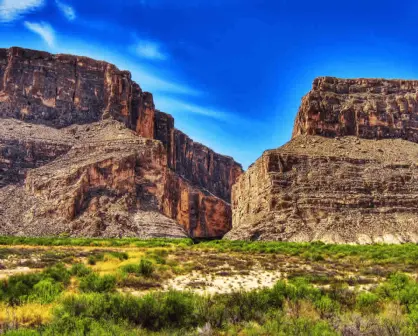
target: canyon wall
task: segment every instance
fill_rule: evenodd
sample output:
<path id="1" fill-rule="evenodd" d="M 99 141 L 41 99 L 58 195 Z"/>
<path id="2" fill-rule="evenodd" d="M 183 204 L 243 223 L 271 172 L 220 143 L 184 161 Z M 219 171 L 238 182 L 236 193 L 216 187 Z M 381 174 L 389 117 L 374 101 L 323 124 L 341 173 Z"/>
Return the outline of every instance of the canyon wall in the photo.
<path id="1" fill-rule="evenodd" d="M 238 180 L 233 189 L 232 201 L 233 213 L 233 228 L 225 237 L 231 239 L 297 241 L 320 241 L 338 243 L 364 243 L 382 242 L 389 243 L 418 242 L 418 168 L 416 160 L 418 156 L 417 106 L 418 81 L 366 79 L 340 79 L 325 77 L 314 80 L 313 90 L 305 96 L 296 118 L 292 140 L 278 149 L 266 151 Z"/>
<path id="2" fill-rule="evenodd" d="M 90 213 L 90 221 L 114 223 L 111 230 L 105 230 L 102 223 L 94 234 L 116 235 L 121 234 L 141 234 L 139 228 L 131 230 L 117 230 L 117 219 L 110 220 L 99 214 L 103 204 L 96 202 L 92 211 L 88 211 L 91 193 L 95 194 L 111 193 L 113 201 L 123 198 L 129 201 L 121 212 L 144 211 L 143 206 L 138 206 L 138 201 L 145 195 L 150 195 L 154 205 L 152 209 L 178 222 L 189 236 L 196 237 L 220 237 L 231 228 L 231 210 L 229 205 L 232 186 L 243 170 L 232 158 L 218 154 L 201 144 L 195 142 L 174 127 L 174 119 L 169 115 L 155 109 L 152 94 L 142 91 L 139 85 L 132 81 L 130 72 L 118 70 L 114 65 L 84 57 L 65 55 L 57 55 L 14 47 L 10 49 L 0 49 L 0 121 L 4 130 L 11 126 L 11 119 L 18 119 L 20 123 L 13 123 L 14 133 L 23 138 L 16 138 L 3 131 L 0 137 L 0 168 L 2 173 L 0 179 L 4 200 L 14 184 L 20 184 L 26 175 L 26 191 L 43 199 L 43 204 L 61 199 L 66 200 L 48 211 L 73 226 L 86 213 Z M 66 165 L 76 167 L 88 158 L 91 165 L 77 173 L 77 192 L 67 190 L 72 184 L 72 173 L 67 172 L 62 175 L 63 180 L 54 185 L 42 184 L 42 188 L 35 187 L 41 178 L 54 180 L 55 165 Z M 138 182 L 142 176 L 135 167 L 141 167 L 142 172 L 158 166 L 160 179 L 153 182 L 152 193 Z M 146 163 L 152 152 L 144 149 L 154 146 L 152 142 L 139 142 L 130 137 L 154 139 L 162 145 L 161 157 L 156 164 Z M 99 139 L 92 128 L 108 127 L 106 119 L 122 123 L 110 127 L 108 136 L 101 131 Z M 114 162 L 117 151 L 125 149 L 126 141 L 130 142 L 125 154 L 133 154 L 125 160 Z M 112 138 L 119 128 L 125 128 L 133 133 L 119 134 L 120 139 Z M 127 189 L 108 183 L 119 179 L 119 175 Z M 92 234 L 89 230 L 72 229 L 72 234 Z M 142 157 L 131 153 L 135 147 L 145 151 Z M 34 229 L 42 219 L 38 216 L 37 222 L 31 224 Z M 44 198 L 45 193 L 55 194 L 53 198 Z M 128 171 L 117 169 L 126 165 L 130 167 Z M 24 132 L 24 128 L 32 128 L 35 132 Z M 99 179 L 99 172 L 109 171 Z M 49 172 L 46 176 L 41 175 L 42 169 Z M 125 181 L 126 174 L 133 180 Z M 83 182 L 86 178 L 90 181 L 87 185 Z M 87 223 L 78 227 L 90 227 Z M 79 147 L 82 140 L 84 147 Z M 107 161 L 100 161 L 107 156 Z M 63 210 L 62 206 L 71 209 Z"/>
<path id="3" fill-rule="evenodd" d="M 294 124 L 293 137 L 303 134 L 324 136 L 331 137 L 352 135 L 368 139 L 397 138 L 418 142 L 418 81 L 406 80 L 362 79 L 341 79 L 330 77 L 321 77 L 314 80 L 312 89 L 303 99 Z"/>

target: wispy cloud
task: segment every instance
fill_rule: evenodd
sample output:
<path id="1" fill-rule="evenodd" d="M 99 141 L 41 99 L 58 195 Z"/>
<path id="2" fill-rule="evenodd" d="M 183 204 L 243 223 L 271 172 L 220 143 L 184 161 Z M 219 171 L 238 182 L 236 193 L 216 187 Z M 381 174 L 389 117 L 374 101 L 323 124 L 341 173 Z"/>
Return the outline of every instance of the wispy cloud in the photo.
<path id="1" fill-rule="evenodd" d="M 160 60 L 158 61 L 166 60 L 169 56 L 161 50 L 162 48 L 160 43 L 154 41 L 148 40 L 139 40 L 133 47 L 133 49 L 136 54 L 142 58 L 153 60 Z"/>
<path id="2" fill-rule="evenodd" d="M 25 14 L 40 8 L 40 7 L 44 5 L 45 1 L 43 0 L 2 0 L 0 3 L 0 22 L 11 22 L 16 20 L 20 18 Z"/>
<path id="3" fill-rule="evenodd" d="M 163 93 L 161 94 L 157 92 L 154 97 L 156 108 L 162 111 L 174 114 L 177 117 L 188 114 L 192 114 L 208 118 L 221 122 L 229 124 L 238 124 L 243 128 L 260 128 L 266 126 L 265 122 L 261 120 L 257 121 L 246 119 L 236 113 L 219 109 L 217 107 L 213 107 L 203 101 L 203 104 L 193 104 L 177 98 L 173 98 L 168 95 Z"/>
<path id="4" fill-rule="evenodd" d="M 156 107 L 161 110 L 170 112 L 171 113 L 189 113 L 196 114 L 218 120 L 223 121 L 227 121 L 234 120 L 234 116 L 230 113 L 211 108 L 188 103 L 181 100 L 170 98 L 166 96 L 158 96 L 157 94 L 156 99 Z"/>
<path id="5" fill-rule="evenodd" d="M 141 87 L 144 91 L 148 91 L 157 94 L 181 95 L 195 97 L 204 95 L 204 93 L 196 88 L 186 84 L 178 73 L 174 73 L 161 71 L 161 67 L 156 66 L 149 64 L 144 64 L 130 58 L 126 57 L 126 53 L 115 52 L 115 48 L 110 47 L 102 44 L 95 44 L 90 41 L 75 39 L 70 37 L 62 40 L 54 48 L 54 52 L 69 54 L 73 54 L 85 56 L 115 64 L 120 70 L 128 70 L 132 73 L 132 77 Z"/>
<path id="6" fill-rule="evenodd" d="M 69 21 L 73 21 L 76 17 L 76 13 L 73 7 L 61 1 L 57 0 L 55 0 L 56 4 L 59 9 L 63 14 Z"/>
<path id="7" fill-rule="evenodd" d="M 121 67 L 123 68 L 130 69 L 134 80 L 140 84 L 142 88 L 148 91 L 155 93 L 166 93 L 182 95 L 198 96 L 202 95 L 202 92 L 189 86 L 179 83 L 173 81 L 168 77 L 161 75 L 160 76 L 153 73 L 152 70 L 145 67 Z"/>
<path id="8" fill-rule="evenodd" d="M 53 47 L 55 42 L 55 34 L 54 30 L 48 23 L 44 22 L 33 22 L 25 21 L 24 24 L 26 28 L 39 35 L 48 45 L 48 46 Z"/>

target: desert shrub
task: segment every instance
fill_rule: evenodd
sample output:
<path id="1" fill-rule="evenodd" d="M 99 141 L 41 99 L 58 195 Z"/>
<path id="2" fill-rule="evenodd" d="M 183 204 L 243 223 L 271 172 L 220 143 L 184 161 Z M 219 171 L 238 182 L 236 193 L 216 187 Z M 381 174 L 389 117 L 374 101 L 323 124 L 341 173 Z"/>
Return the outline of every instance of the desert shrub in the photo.
<path id="1" fill-rule="evenodd" d="M 319 313 L 321 318 L 323 319 L 332 317 L 335 313 L 337 313 L 340 307 L 339 306 L 338 302 L 337 302 L 333 300 L 329 297 L 330 296 L 324 295 L 314 301 L 314 305 Z"/>
<path id="2" fill-rule="evenodd" d="M 1 300 L 6 302 L 11 305 L 17 305 L 22 303 L 26 301 L 34 285 L 38 283 L 41 279 L 41 274 L 27 274 L 25 275 L 15 275 L 10 277 L 6 280 L 0 281 L 0 288 Z"/>
<path id="3" fill-rule="evenodd" d="M 303 299 L 312 300 L 312 301 L 320 297 L 320 289 L 316 288 L 309 284 L 309 282 L 306 278 L 300 277 L 298 278 L 292 279 L 286 287 L 286 297 L 291 300 L 301 300 Z"/>
<path id="4" fill-rule="evenodd" d="M 35 301 L 43 304 L 47 304 L 52 302 L 59 296 L 63 289 L 63 284 L 47 278 L 40 281 L 34 285 L 30 295 L 29 296 L 29 301 Z"/>
<path id="5" fill-rule="evenodd" d="M 60 263 L 56 264 L 56 265 L 49 267 L 42 272 L 43 277 L 46 278 L 50 278 L 54 280 L 55 281 L 63 283 L 64 285 L 68 285 L 70 281 L 71 274 L 67 269 L 64 264 Z"/>
<path id="6" fill-rule="evenodd" d="M 165 249 L 155 249 L 151 251 L 149 251 L 146 253 L 147 257 L 153 259 L 157 264 L 164 265 L 168 262 L 167 261 L 166 259 L 169 253 L 169 250 Z"/>
<path id="7" fill-rule="evenodd" d="M 139 273 L 143 275 L 144 276 L 151 276 L 154 271 L 154 266 L 152 262 L 146 259 L 141 259 L 139 265 Z"/>
<path id="8" fill-rule="evenodd" d="M 87 262 L 88 260 L 88 264 L 93 266 L 94 264 L 95 266 L 98 261 L 103 261 L 105 256 L 103 252 L 99 252 L 101 253 L 96 253 L 89 256 Z"/>
<path id="9" fill-rule="evenodd" d="M 83 277 L 88 275 L 92 273 L 92 270 L 88 267 L 82 263 L 77 263 L 73 265 L 70 270 L 71 275 L 79 277 Z"/>
<path id="10" fill-rule="evenodd" d="M 116 286 L 116 277 L 112 275 L 105 275 L 101 276 L 95 273 L 91 273 L 80 280 L 79 289 L 83 292 L 98 292 L 96 293 L 110 292 L 114 291 Z"/>
<path id="11" fill-rule="evenodd" d="M 346 284 L 336 283 L 333 284 L 332 283 L 329 289 L 325 291 L 329 297 L 333 300 L 337 302 L 343 307 L 348 310 L 353 310 L 356 304 L 356 293 L 352 290 L 350 290 Z"/>
<path id="12" fill-rule="evenodd" d="M 199 314 L 202 318 L 202 323 L 207 322 L 218 328 L 230 322 L 235 323 L 252 320 L 260 322 L 265 322 L 265 315 L 270 311 L 277 311 L 282 309 L 285 301 L 291 297 L 295 287 L 291 287 L 281 280 L 271 289 L 265 289 L 247 292 L 239 292 L 228 294 L 219 294 L 205 299 L 206 301 L 198 307 L 200 312 Z"/>
<path id="13" fill-rule="evenodd" d="M 396 273 L 391 275 L 387 281 L 382 284 L 377 288 L 376 293 L 381 297 L 399 301 L 403 305 L 404 305 L 408 313 L 412 310 L 414 306 L 418 305 L 418 283 L 407 275 L 402 273 Z"/>
<path id="14" fill-rule="evenodd" d="M 195 313 L 195 309 L 197 297 L 191 293 L 174 291 L 171 291 L 163 295 L 146 295 L 140 302 L 140 325 L 145 328 L 153 330 L 158 330 L 164 328 L 176 328 L 196 326 L 197 316 Z"/>
<path id="15" fill-rule="evenodd" d="M 66 329 L 77 320 L 82 321 L 87 318 L 97 320 L 103 319 L 109 321 L 124 321 L 132 325 L 136 325 L 151 330 L 159 330 L 165 328 L 177 328 L 197 326 L 197 315 L 195 314 L 198 297 L 190 293 L 178 292 L 173 291 L 166 293 L 149 294 L 139 298 L 117 294 L 88 294 L 66 297 L 63 301 L 62 307 L 56 311 L 56 332 L 65 333 Z M 73 325 L 72 329 L 78 327 Z"/>
<path id="16" fill-rule="evenodd" d="M 335 336 L 340 335 L 335 331 L 334 331 L 330 325 L 325 321 L 314 321 L 306 318 L 302 318 L 292 319 L 286 318 L 288 319 L 281 319 L 280 321 L 281 323 L 277 330 L 278 334 L 283 335 L 313 336 Z"/>
<path id="17" fill-rule="evenodd" d="M 19 305 L 31 301 L 35 301 L 43 303 L 48 303 L 55 299 L 69 283 L 70 279 L 70 273 L 63 264 L 57 264 L 46 269 L 40 273 L 19 274 L 11 276 L 6 280 L 0 281 L 0 300 L 6 302 L 11 305 Z"/>
<path id="18" fill-rule="evenodd" d="M 379 296 L 373 293 L 369 292 L 362 292 L 357 296 L 356 301 L 356 307 L 360 312 L 368 314 L 374 313 L 378 313 L 379 309 Z"/>
<path id="19" fill-rule="evenodd" d="M 250 320 L 261 321 L 263 316 L 262 312 L 268 309 L 269 301 L 269 290 L 260 290 L 262 291 L 241 292 L 233 293 L 219 298 L 221 302 L 225 303 L 225 317 L 227 321 L 232 321 L 237 322 L 246 320 Z M 213 300 L 217 300 L 216 296 Z M 215 307 L 217 304 L 215 301 Z"/>
<path id="20" fill-rule="evenodd" d="M 124 273 L 131 274 L 139 274 L 139 264 L 126 264 L 121 267 L 121 269 Z"/>
<path id="21" fill-rule="evenodd" d="M 51 336 L 63 335 L 70 336 L 88 335 L 97 336 L 110 336 L 121 335 L 125 336 L 144 335 L 144 333 L 139 330 L 134 328 L 125 321 L 117 321 L 102 319 L 95 319 L 88 317 L 77 317 L 66 315 L 59 319 L 57 319 L 44 330 L 40 335 Z"/>
<path id="22" fill-rule="evenodd" d="M 141 275 L 147 277 L 151 276 L 154 272 L 155 268 L 152 262 L 146 259 L 141 259 L 139 264 L 128 264 L 121 267 L 121 270 L 126 273 L 130 274 Z"/>
<path id="23" fill-rule="evenodd" d="M 279 281 L 273 286 L 274 287 L 268 291 L 270 292 L 269 299 L 269 305 L 275 308 L 282 308 L 283 306 L 284 301 L 288 296 L 288 288 L 287 284 L 283 281 Z"/>
<path id="24" fill-rule="evenodd" d="M 157 254 L 150 254 L 149 257 L 151 257 L 157 264 L 161 265 L 165 265 L 166 263 L 167 262 L 165 257 Z"/>
<path id="25" fill-rule="evenodd" d="M 4 301 L 10 305 L 20 305 L 26 302 L 31 302 L 50 303 L 64 290 L 64 284 L 56 281 L 50 278 L 43 278 L 39 276 L 18 275 L 20 276 L 9 277 L 8 281 L 4 281 L 0 286 L 0 300 Z"/>
<path id="26" fill-rule="evenodd" d="M 129 257 L 128 253 L 124 252 L 115 251 L 111 251 L 109 254 L 115 258 L 116 258 L 122 261 L 124 260 L 128 260 L 129 258 Z"/>
<path id="27" fill-rule="evenodd" d="M 95 257 L 92 255 L 90 256 L 89 256 L 87 261 L 89 265 L 96 265 L 97 261 Z"/>

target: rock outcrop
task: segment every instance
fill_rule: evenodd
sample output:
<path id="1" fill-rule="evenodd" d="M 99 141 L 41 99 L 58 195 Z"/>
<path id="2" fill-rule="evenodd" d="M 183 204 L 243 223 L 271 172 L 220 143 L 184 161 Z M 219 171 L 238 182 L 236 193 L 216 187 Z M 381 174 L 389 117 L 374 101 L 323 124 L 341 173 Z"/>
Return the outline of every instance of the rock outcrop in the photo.
<path id="1" fill-rule="evenodd" d="M 65 232 L 72 235 L 117 236 L 220 237 L 231 228 L 231 214 L 230 203 L 231 187 L 243 170 L 232 158 L 223 156 L 192 140 L 174 127 L 174 121 L 171 115 L 155 110 L 152 94 L 145 92 L 132 80 L 129 72 L 119 70 L 113 65 L 83 57 L 67 55 L 52 55 L 48 53 L 18 48 L 0 49 L 0 172 L 0 234 L 51 235 Z M 20 208 L 22 196 L 28 202 Z"/>
<path id="2" fill-rule="evenodd" d="M 302 103 L 296 118 L 293 133 L 293 137 L 303 134 L 324 136 L 331 137 L 352 135 L 368 139 L 397 138 L 418 142 L 418 81 L 404 80 L 362 79 L 341 79 L 330 77 L 316 78 L 313 84 L 313 89 L 303 98 Z"/>
<path id="3" fill-rule="evenodd" d="M 344 243 L 361 243 L 384 242 L 389 243 L 418 242 L 418 167 L 416 159 L 418 155 L 418 139 L 416 98 L 418 91 L 418 81 L 374 80 L 341 80 L 333 78 L 319 78 L 314 81 L 313 90 L 305 96 L 295 122 L 292 140 L 278 149 L 266 151 L 239 179 L 233 190 L 232 202 L 233 210 L 233 228 L 225 237 L 229 239 L 301 241 L 317 241 Z"/>

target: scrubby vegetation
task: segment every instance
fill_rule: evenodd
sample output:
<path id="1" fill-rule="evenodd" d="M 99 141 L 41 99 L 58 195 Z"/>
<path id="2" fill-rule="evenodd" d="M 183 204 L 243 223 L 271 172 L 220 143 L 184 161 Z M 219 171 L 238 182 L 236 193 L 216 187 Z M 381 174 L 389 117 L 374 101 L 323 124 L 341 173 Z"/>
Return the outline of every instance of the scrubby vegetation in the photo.
<path id="1" fill-rule="evenodd" d="M 79 244 L 70 246 L 71 238 L 60 238 L 56 244 L 51 240 L 17 238 L 22 245 L 0 247 L 0 263 L 5 266 L 0 272 L 0 331 L 7 335 L 258 335 L 418 335 L 418 285 L 416 274 L 418 248 L 414 245 L 393 245 L 347 246 L 341 245 L 212 241 L 191 245 L 187 241 L 155 240 L 144 241 L 128 239 L 118 247 L 118 240 L 74 240 Z M 14 262 L 21 258 L 34 264 L 41 263 L 46 252 L 41 246 L 55 246 L 47 251 L 53 263 L 20 271 Z M 179 278 L 189 282 L 183 289 L 165 285 Z M 263 283 L 263 277 L 271 277 L 270 281 Z M 1 279 L 1 272 L 8 272 L 6 276 Z M 277 271 L 277 279 L 270 276 Z"/>

